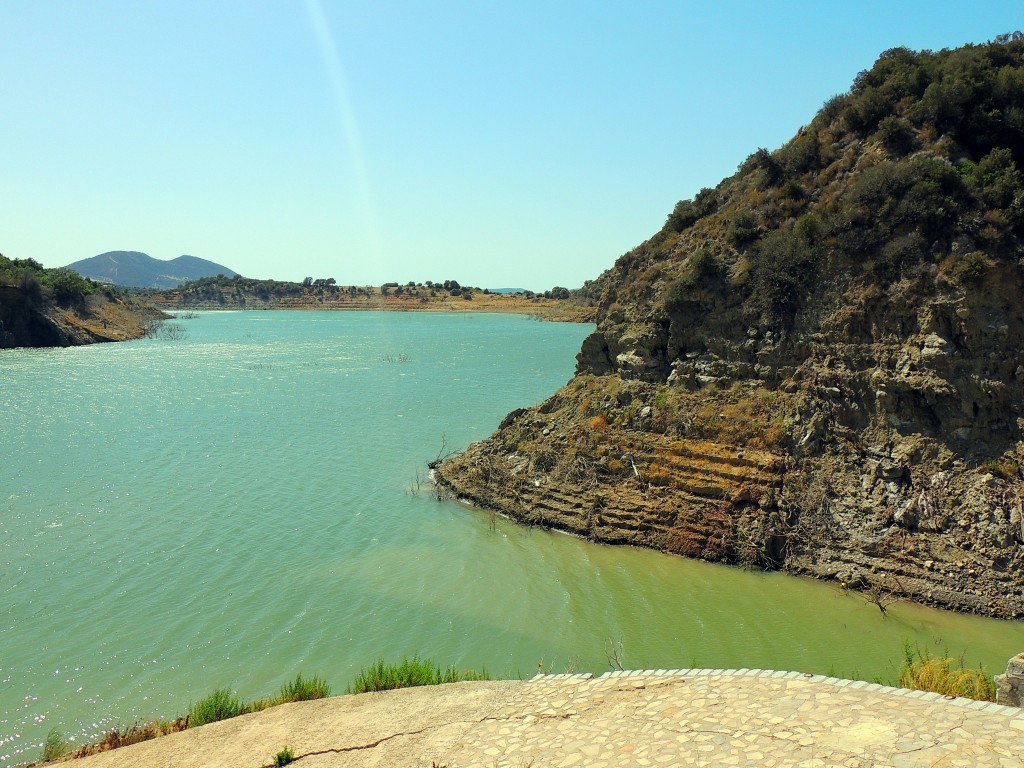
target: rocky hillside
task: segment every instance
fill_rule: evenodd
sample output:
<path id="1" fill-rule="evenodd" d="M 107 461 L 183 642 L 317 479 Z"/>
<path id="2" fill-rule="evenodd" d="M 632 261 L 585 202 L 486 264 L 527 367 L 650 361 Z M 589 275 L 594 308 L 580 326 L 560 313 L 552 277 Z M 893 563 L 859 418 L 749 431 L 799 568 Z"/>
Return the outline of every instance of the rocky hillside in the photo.
<path id="1" fill-rule="evenodd" d="M 0 256 L 0 348 L 73 346 L 105 341 L 118 341 L 142 337 L 155 328 L 166 315 L 152 306 L 134 300 L 109 287 L 100 286 L 67 269 L 46 269 L 32 259 L 13 260 Z"/>
<path id="2" fill-rule="evenodd" d="M 599 541 L 642 545 L 697 558 L 816 575 L 861 590 L 882 608 L 895 597 L 1003 617 L 1024 616 L 1024 214 L 1024 41 L 1007 39 L 940 53 L 890 49 L 781 149 L 755 151 L 732 177 L 675 206 L 661 232 L 622 257 L 586 289 L 598 300 L 598 330 L 584 342 L 573 381 L 540 406 L 510 414 L 493 436 L 438 466 L 437 478 L 454 493 L 528 523 L 559 527 Z"/>

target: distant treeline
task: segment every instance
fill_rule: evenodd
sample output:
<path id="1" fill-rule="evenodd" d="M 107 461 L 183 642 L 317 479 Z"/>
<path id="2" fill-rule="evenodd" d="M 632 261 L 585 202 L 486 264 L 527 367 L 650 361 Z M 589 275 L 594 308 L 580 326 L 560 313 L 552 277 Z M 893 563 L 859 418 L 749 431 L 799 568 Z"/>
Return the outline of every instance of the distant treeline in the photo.
<path id="1" fill-rule="evenodd" d="M 430 281 L 386 282 L 379 286 L 369 285 L 338 285 L 336 279 L 306 277 L 301 283 L 295 282 L 248 278 L 238 275 L 231 277 L 220 275 L 190 281 L 171 291 L 146 291 L 149 295 L 177 293 L 183 303 L 213 302 L 222 303 L 233 297 L 237 299 L 256 299 L 266 303 L 286 299 L 298 299 L 309 296 L 338 300 L 377 297 L 391 297 L 426 300 L 446 297 L 472 300 L 474 294 L 491 295 L 490 289 L 459 284 L 457 280 Z M 525 290 L 516 294 L 530 298 L 541 296 L 554 299 L 570 299 L 576 292 L 559 285 L 541 293 Z"/>

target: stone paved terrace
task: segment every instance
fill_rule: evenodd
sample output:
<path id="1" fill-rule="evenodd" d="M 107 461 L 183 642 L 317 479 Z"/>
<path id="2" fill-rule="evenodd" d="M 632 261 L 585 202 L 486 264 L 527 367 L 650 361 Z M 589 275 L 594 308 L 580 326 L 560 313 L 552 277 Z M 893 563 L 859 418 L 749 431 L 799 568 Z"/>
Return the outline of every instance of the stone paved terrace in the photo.
<path id="1" fill-rule="evenodd" d="M 1024 710 L 834 678 L 790 672 L 688 669 L 617 672 L 595 678 L 589 675 L 543 675 L 527 681 L 475 682 L 365 694 L 289 704 L 77 761 L 76 768 L 144 766 L 251 768 L 273 765 L 275 755 L 287 744 L 295 754 L 295 766 L 391 766 L 515 768 L 558 766 L 703 766 L 893 768 L 925 767 L 1020 768 L 1024 765 Z"/>

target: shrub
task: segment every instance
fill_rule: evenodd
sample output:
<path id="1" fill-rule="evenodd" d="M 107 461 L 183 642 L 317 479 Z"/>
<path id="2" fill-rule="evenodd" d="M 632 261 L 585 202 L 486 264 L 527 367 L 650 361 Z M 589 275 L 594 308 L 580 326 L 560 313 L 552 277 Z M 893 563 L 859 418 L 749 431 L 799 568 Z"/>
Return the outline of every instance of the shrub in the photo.
<path id="1" fill-rule="evenodd" d="M 778 185 L 785 178 L 785 170 L 782 164 L 764 147 L 758 149 L 744 160 L 740 167 L 741 174 L 756 174 L 755 185 L 758 189 L 764 190 Z"/>
<path id="2" fill-rule="evenodd" d="M 846 195 L 842 206 L 830 222 L 829 228 L 839 247 L 848 254 L 870 252 L 895 235 L 915 229 L 930 242 L 947 239 L 953 234 L 953 227 L 962 210 L 968 194 L 964 181 L 953 167 L 941 160 L 930 157 L 919 157 L 908 160 L 882 162 L 864 171 Z"/>
<path id="3" fill-rule="evenodd" d="M 70 747 L 68 743 L 59 732 L 54 729 L 48 733 L 42 749 L 41 760 L 44 762 L 52 762 L 58 760 L 63 757 L 70 751 Z"/>
<path id="4" fill-rule="evenodd" d="M 347 690 L 351 694 L 411 687 L 442 684 L 470 680 L 489 680 L 486 670 L 479 672 L 472 670 L 458 671 L 453 666 L 443 670 L 434 662 L 427 660 L 420 660 L 415 656 L 411 659 L 406 658 L 398 665 L 387 664 L 382 658 L 367 670 L 361 670 Z"/>
<path id="5" fill-rule="evenodd" d="M 233 694 L 227 689 L 218 689 L 198 702 L 190 706 L 187 717 L 188 727 L 196 727 L 210 723 L 234 717 L 244 713 L 248 710 L 240 698 Z"/>
<path id="6" fill-rule="evenodd" d="M 902 155 L 911 151 L 916 143 L 916 135 L 913 127 L 908 120 L 893 115 L 889 115 L 881 120 L 878 127 L 878 137 L 887 149 L 894 154 Z"/>
<path id="7" fill-rule="evenodd" d="M 706 248 L 701 248 L 689 255 L 684 264 L 679 277 L 667 286 L 663 298 L 666 309 L 670 312 L 675 312 L 698 300 L 695 289 L 702 289 L 706 288 L 721 276 L 722 271 L 721 266 L 713 253 Z"/>
<path id="8" fill-rule="evenodd" d="M 1004 458 L 987 461 L 980 465 L 980 469 L 1007 480 L 1017 480 L 1020 476 L 1021 468 L 1017 461 L 1011 458 Z"/>
<path id="9" fill-rule="evenodd" d="M 277 702 L 282 703 L 312 700 L 330 697 L 330 686 L 321 676 L 315 676 L 305 679 L 300 672 L 295 679 L 282 685 Z"/>
<path id="10" fill-rule="evenodd" d="M 807 214 L 799 219 L 796 224 L 795 229 L 798 236 L 805 242 L 809 244 L 814 244 L 821 237 L 822 227 L 821 220 L 813 214 Z"/>
<path id="11" fill-rule="evenodd" d="M 282 750 L 275 755 L 275 760 L 274 765 L 278 768 L 291 764 L 294 760 L 294 755 L 292 751 L 289 747 L 285 746 Z"/>
<path id="12" fill-rule="evenodd" d="M 827 125 L 840 116 L 849 104 L 850 98 L 849 94 L 836 94 L 827 99 L 824 103 L 818 114 L 818 118 Z"/>
<path id="13" fill-rule="evenodd" d="M 750 211 L 746 209 L 740 211 L 730 219 L 726 229 L 726 239 L 733 247 L 740 249 L 758 239 L 760 232 L 756 216 Z"/>
<path id="14" fill-rule="evenodd" d="M 18 274 L 18 285 L 30 300 L 38 300 L 42 294 L 42 287 L 38 275 L 30 270 L 24 269 Z"/>
<path id="15" fill-rule="evenodd" d="M 988 153 L 977 164 L 965 162 L 960 172 L 979 193 L 983 201 L 990 206 L 1000 208 L 1009 208 L 1024 187 L 1024 177 L 1015 165 L 1011 151 L 1006 148 L 997 148 Z"/>
<path id="16" fill-rule="evenodd" d="M 870 133 L 878 124 L 881 119 L 892 111 L 894 105 L 880 88 L 868 87 L 852 96 L 843 114 L 844 126 L 851 132 L 863 135 Z"/>
<path id="17" fill-rule="evenodd" d="M 971 251 L 964 255 L 955 265 L 952 270 L 953 275 L 962 285 L 975 286 L 983 281 L 989 266 L 988 260 L 984 253 L 977 251 Z"/>
<path id="18" fill-rule="evenodd" d="M 94 287 L 92 283 L 71 269 L 56 269 L 50 275 L 50 284 L 53 291 L 54 298 L 58 303 L 66 306 L 72 304 L 81 302 L 85 297 L 94 292 Z"/>
<path id="19" fill-rule="evenodd" d="M 780 164 L 788 174 L 794 175 L 817 169 L 822 165 L 821 149 L 818 137 L 816 133 L 808 131 L 800 135 L 781 148 L 777 152 Z"/>
<path id="20" fill-rule="evenodd" d="M 803 304 L 814 283 L 818 267 L 816 250 L 802 239 L 792 230 L 775 230 L 758 246 L 753 263 L 752 293 L 749 299 L 750 305 L 758 314 L 763 322 L 769 325 L 780 323 L 787 325 L 792 323 L 796 313 Z"/>
<path id="21" fill-rule="evenodd" d="M 945 695 L 962 697 L 985 701 L 995 701 L 995 687 L 992 678 L 980 667 L 976 670 L 965 668 L 963 656 L 956 660 L 946 656 L 932 659 L 927 651 L 922 652 L 919 648 L 912 649 L 907 642 L 904 647 L 904 661 L 899 674 L 899 685 L 904 688 L 934 692 Z"/>
<path id="22" fill-rule="evenodd" d="M 603 433 L 608 430 L 609 423 L 606 415 L 602 413 L 595 416 L 589 422 L 590 429 L 595 432 Z"/>
<path id="23" fill-rule="evenodd" d="M 665 224 L 668 229 L 678 232 L 682 231 L 700 219 L 710 214 L 717 208 L 718 202 L 717 192 L 708 188 L 702 188 L 693 200 L 683 200 L 678 202 Z"/>

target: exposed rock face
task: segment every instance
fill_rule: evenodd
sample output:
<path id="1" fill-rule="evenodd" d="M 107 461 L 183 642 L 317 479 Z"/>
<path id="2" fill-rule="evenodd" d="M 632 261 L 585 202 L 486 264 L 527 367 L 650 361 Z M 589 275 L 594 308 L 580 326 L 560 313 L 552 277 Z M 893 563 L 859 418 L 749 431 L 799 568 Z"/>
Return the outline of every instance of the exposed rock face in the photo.
<path id="1" fill-rule="evenodd" d="M 1020 707 L 1024 706 L 1024 653 L 1015 656 L 1009 660 L 1005 674 L 995 676 L 994 680 L 997 690 L 996 702 L 1002 705 Z"/>
<path id="2" fill-rule="evenodd" d="M 29 347 L 53 347 L 74 346 L 98 342 L 123 340 L 142 337 L 151 326 L 166 315 L 152 307 L 119 300 L 110 300 L 100 296 L 90 296 L 79 307 L 65 308 L 46 301 L 31 297 L 17 287 L 0 285 L 0 348 Z"/>
<path id="3" fill-rule="evenodd" d="M 1017 166 L 1022 134 L 1011 149 L 981 145 L 962 125 L 943 136 L 908 99 L 892 109 L 916 152 L 896 151 L 886 143 L 886 129 L 857 128 L 860 102 L 917 67 L 936 83 L 950 53 L 920 54 L 888 52 L 842 103 L 827 108 L 789 144 L 775 153 L 755 152 L 735 177 L 678 205 L 661 233 L 624 256 L 589 289 L 600 295 L 598 328 L 582 345 L 573 382 L 542 405 L 505 422 L 495 435 L 439 467 L 438 479 L 457 494 L 526 522 L 556 526 L 602 541 L 637 544 L 704 559 L 778 568 L 833 579 L 883 600 L 891 596 L 1003 617 L 1024 617 L 1024 240 L 1024 178 Z M 985 54 L 1008 57 L 1024 79 L 1024 44 L 1013 44 Z M 999 173 L 1009 186 L 997 196 L 988 185 Z M 975 167 L 1001 168 L 979 181 Z"/>
<path id="4" fill-rule="evenodd" d="M 46 315 L 38 311 L 31 300 L 20 290 L 14 287 L 0 286 L 0 348 L 6 348 L 24 346 L 60 346 L 67 345 L 64 334 Z"/>

